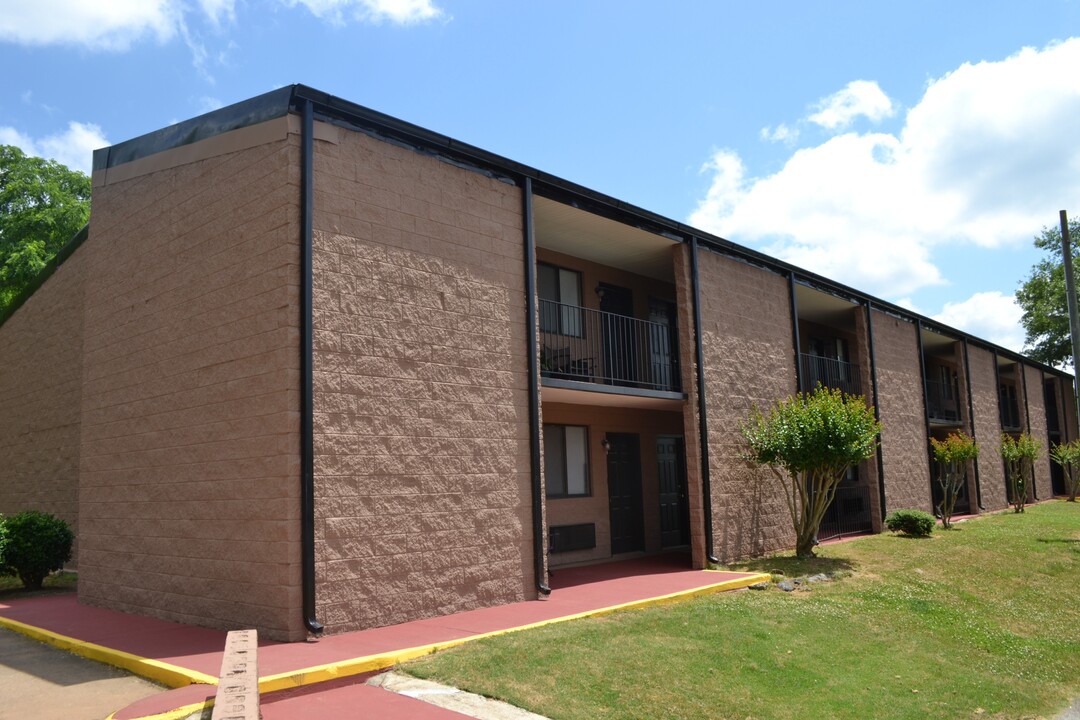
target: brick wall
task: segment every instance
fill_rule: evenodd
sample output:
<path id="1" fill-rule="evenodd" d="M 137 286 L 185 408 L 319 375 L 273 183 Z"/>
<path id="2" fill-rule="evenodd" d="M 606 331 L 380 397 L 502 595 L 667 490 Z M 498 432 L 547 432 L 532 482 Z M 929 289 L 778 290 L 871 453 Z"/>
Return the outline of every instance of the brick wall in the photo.
<path id="1" fill-rule="evenodd" d="M 82 248 L 87 270 L 82 416 L 80 514 L 80 599 L 87 603 L 220 628 L 255 627 L 270 639 L 301 639 L 299 518 L 298 143 L 282 129 L 281 139 L 105 185 L 95 178 L 90 236 Z M 167 167 L 168 152 L 153 158 Z M 182 149 L 197 156 L 197 145 Z"/>
<path id="2" fill-rule="evenodd" d="M 900 509 L 932 510 L 927 433 L 916 324 L 874 310 L 873 325 L 877 371 L 879 412 L 883 427 L 881 441 L 887 508 L 889 512 Z"/>
<path id="3" fill-rule="evenodd" d="M 1035 497 L 1041 501 L 1053 497 L 1048 449 L 1048 435 L 1042 370 L 1026 365 L 1021 365 L 1027 394 L 1026 401 L 1028 416 L 1028 433 L 1040 443 L 1040 453 L 1034 464 L 1035 484 Z"/>
<path id="4" fill-rule="evenodd" d="M 1001 427 L 994 354 L 989 351 L 968 343 L 972 403 L 974 411 L 973 422 L 975 437 L 980 449 L 978 460 L 979 480 L 983 508 L 989 511 L 1003 508 L 1007 505 L 1003 462 L 999 452 Z"/>
<path id="5" fill-rule="evenodd" d="M 774 402 L 796 392 L 789 286 L 786 278 L 705 250 L 699 252 L 699 276 L 709 440 L 710 475 L 712 490 L 714 551 L 722 561 L 791 547 L 795 540 L 783 492 L 770 471 L 749 468 L 739 457 L 743 448 L 739 425 L 754 405 L 766 410 Z M 694 455 L 688 432 L 687 455 Z M 687 428 L 696 427 L 696 418 L 687 420 Z"/>
<path id="6" fill-rule="evenodd" d="M 534 597 L 521 189 L 361 134 L 341 131 L 335 140 L 315 144 L 315 411 L 318 614 L 330 632 L 378 626 Z"/>
<path id="7" fill-rule="evenodd" d="M 82 378 L 82 316 L 81 301 L 85 276 L 84 254 L 77 250 L 0 328 L 0 439 L 0 514 L 9 515 L 26 510 L 40 510 L 54 514 L 68 522 L 78 533 L 78 483 L 81 382 Z M 78 547 L 76 543 L 72 564 L 77 560 Z"/>

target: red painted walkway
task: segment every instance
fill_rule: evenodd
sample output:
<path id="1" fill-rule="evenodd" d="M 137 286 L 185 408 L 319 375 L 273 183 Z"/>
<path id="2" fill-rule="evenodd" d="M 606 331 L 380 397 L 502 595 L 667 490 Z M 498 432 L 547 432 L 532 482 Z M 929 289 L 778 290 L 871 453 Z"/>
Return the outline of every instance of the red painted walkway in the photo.
<path id="1" fill-rule="evenodd" d="M 556 571 L 551 579 L 553 591 L 548 599 L 516 603 L 374 629 L 325 637 L 304 643 L 260 642 L 259 667 L 262 678 L 329 664 L 543 622 L 668 595 L 691 592 L 725 581 L 746 578 L 747 574 L 686 570 L 686 556 L 667 555 Z M 0 602 L 0 616 L 62 635 L 214 676 L 219 670 L 226 633 L 77 604 L 74 594 Z M 362 684 L 361 675 L 345 679 L 263 695 L 265 719 L 337 717 L 424 718 L 447 719 L 463 717 L 412 699 Z M 116 720 L 127 720 L 203 701 L 214 693 L 212 687 L 191 685 L 144 700 L 115 714 Z"/>

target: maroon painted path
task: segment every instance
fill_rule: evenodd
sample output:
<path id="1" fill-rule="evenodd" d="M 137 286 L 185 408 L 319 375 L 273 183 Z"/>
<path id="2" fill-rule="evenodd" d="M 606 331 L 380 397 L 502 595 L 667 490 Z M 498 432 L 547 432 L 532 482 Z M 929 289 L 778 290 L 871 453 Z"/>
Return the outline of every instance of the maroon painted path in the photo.
<path id="1" fill-rule="evenodd" d="M 748 576 L 744 574 L 687 570 L 685 556 L 667 555 L 556 571 L 551 579 L 553 591 L 548 599 L 510 604 L 297 643 L 260 642 L 259 665 L 262 678 L 348 660 L 523 626 L 672 594 L 689 592 L 718 583 Z M 77 604 L 74 594 L 0 602 L 0 616 L 80 640 L 216 676 L 221 662 L 226 633 Z M 448 719 L 462 716 L 377 688 L 369 687 L 356 677 L 262 696 L 266 720 L 327 717 L 400 717 Z M 127 720 L 203 701 L 214 688 L 192 685 L 143 700 L 115 714 L 116 720 Z"/>

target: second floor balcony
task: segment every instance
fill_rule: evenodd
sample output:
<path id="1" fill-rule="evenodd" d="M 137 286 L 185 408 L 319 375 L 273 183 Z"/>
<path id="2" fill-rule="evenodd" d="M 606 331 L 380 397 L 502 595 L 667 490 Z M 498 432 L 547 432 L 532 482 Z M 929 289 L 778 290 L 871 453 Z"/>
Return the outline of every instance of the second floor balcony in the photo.
<path id="1" fill-rule="evenodd" d="M 1020 414 L 1015 390 L 1013 386 L 1009 385 L 1002 385 L 999 389 L 1000 417 L 1002 429 L 1007 432 L 1020 432 L 1022 428 L 1021 418 Z"/>
<path id="2" fill-rule="evenodd" d="M 957 380 L 955 378 L 949 382 L 944 382 L 936 380 L 927 380 L 925 384 L 926 392 L 927 413 L 930 420 L 945 423 L 959 423 L 961 418 L 959 399 L 959 389 Z"/>
<path id="3" fill-rule="evenodd" d="M 838 389 L 845 393 L 852 395 L 862 395 L 862 388 L 859 367 L 848 362 L 834 358 L 803 353 L 800 357 L 800 363 L 802 386 L 802 391 L 812 391 L 819 383 L 827 388 Z"/>
<path id="4" fill-rule="evenodd" d="M 678 361 L 678 346 L 675 328 L 667 324 L 541 299 L 539 303 L 541 359 L 541 375 L 546 378 L 612 385 L 648 390 L 677 391 L 681 389 Z"/>

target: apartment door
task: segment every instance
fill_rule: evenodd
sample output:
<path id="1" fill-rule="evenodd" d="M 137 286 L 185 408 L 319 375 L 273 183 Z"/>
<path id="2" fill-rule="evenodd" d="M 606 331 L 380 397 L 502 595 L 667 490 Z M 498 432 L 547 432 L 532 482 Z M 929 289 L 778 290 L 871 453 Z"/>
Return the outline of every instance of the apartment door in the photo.
<path id="1" fill-rule="evenodd" d="M 654 389 L 671 390 L 678 386 L 676 358 L 677 358 L 677 340 L 675 332 L 675 304 L 654 298 L 650 300 L 649 311 L 649 320 L 655 324 L 649 326 L 649 342 L 651 353 L 651 376 L 648 381 Z"/>
<path id="2" fill-rule="evenodd" d="M 600 310 L 609 314 L 603 315 L 603 337 L 605 376 L 615 384 L 636 382 L 637 377 L 634 347 L 633 296 L 629 289 L 600 282 L 598 289 L 600 293 Z"/>
<path id="3" fill-rule="evenodd" d="M 687 481 L 685 467 L 683 438 L 678 436 L 658 436 L 657 441 L 657 456 L 662 548 L 689 544 L 689 522 Z"/>
<path id="4" fill-rule="evenodd" d="M 607 456 L 607 475 L 609 498 L 611 546 L 612 555 L 644 549 L 644 526 L 639 435 L 630 433 L 607 433 L 606 438 L 609 444 Z"/>

